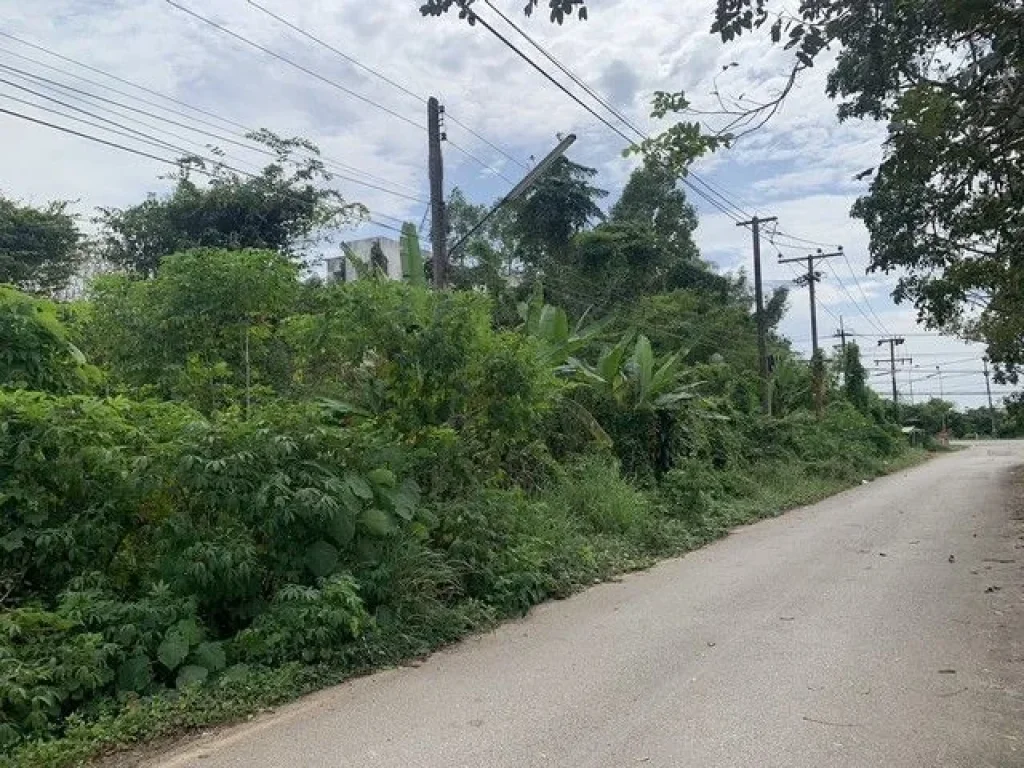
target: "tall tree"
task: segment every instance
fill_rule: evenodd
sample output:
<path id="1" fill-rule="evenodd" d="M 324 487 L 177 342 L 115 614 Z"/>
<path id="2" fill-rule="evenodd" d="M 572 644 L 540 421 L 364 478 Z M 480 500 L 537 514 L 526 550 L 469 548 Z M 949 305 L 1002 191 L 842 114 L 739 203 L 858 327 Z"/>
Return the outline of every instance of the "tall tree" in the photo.
<path id="1" fill-rule="evenodd" d="M 8 283 L 30 293 L 51 295 L 66 287 L 81 263 L 83 238 L 76 225 L 74 216 L 68 213 L 68 202 L 53 202 L 41 208 L 21 204 L 0 196 L 0 283 Z"/>
<path id="2" fill-rule="evenodd" d="M 610 210 L 609 222 L 639 224 L 650 228 L 660 248 L 670 251 L 674 260 L 695 261 L 699 260 L 699 252 L 692 236 L 697 226 L 696 212 L 687 200 L 685 193 L 678 183 L 678 177 L 663 165 L 650 158 L 646 158 L 640 167 L 633 171 L 619 199 Z"/>
<path id="3" fill-rule="evenodd" d="M 328 185 L 332 177 L 319 158 L 317 146 L 301 138 L 283 139 L 265 130 L 249 136 L 274 151 L 278 158 L 257 175 L 244 176 L 219 164 L 211 164 L 193 157 L 182 159 L 174 190 L 168 197 L 153 197 L 126 209 L 100 208 L 99 222 L 102 226 L 101 253 L 109 261 L 148 278 L 155 275 L 164 256 L 198 247 L 270 249 L 294 258 L 329 227 L 341 225 L 366 213 L 362 205 L 346 203 L 340 194 Z"/>
<path id="4" fill-rule="evenodd" d="M 525 261 L 531 266 L 542 266 L 547 259 L 564 259 L 574 235 L 593 222 L 603 220 L 605 215 L 596 202 L 608 195 L 607 191 L 593 186 L 590 181 L 598 172 L 594 169 L 579 165 L 561 156 L 515 208 L 515 222 L 511 232 L 518 239 Z"/>

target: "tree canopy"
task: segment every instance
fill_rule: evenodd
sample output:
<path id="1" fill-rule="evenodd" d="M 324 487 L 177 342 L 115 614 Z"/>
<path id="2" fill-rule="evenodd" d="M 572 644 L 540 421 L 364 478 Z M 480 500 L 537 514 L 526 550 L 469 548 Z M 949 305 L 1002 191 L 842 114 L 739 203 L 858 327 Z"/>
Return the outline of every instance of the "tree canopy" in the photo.
<path id="1" fill-rule="evenodd" d="M 174 191 L 168 197 L 152 197 L 127 209 L 101 208 L 98 222 L 102 225 L 100 253 L 107 261 L 148 277 L 155 276 L 163 256 L 200 247 L 270 249 L 293 257 L 328 227 L 340 225 L 358 218 L 365 210 L 361 205 L 348 203 L 328 184 L 332 178 L 319 157 L 318 147 L 303 139 L 283 139 L 265 130 L 250 135 L 275 154 L 277 159 L 257 174 L 243 175 L 224 166 L 193 158 L 183 158 Z M 207 180 L 198 184 L 196 176 Z"/>
<path id="2" fill-rule="evenodd" d="M 81 263 L 83 237 L 76 225 L 74 217 L 68 211 L 68 202 L 53 202 L 41 208 L 21 204 L 0 196 L 0 283 L 9 283 L 27 292 L 51 295 L 66 287 Z"/>
<path id="3" fill-rule="evenodd" d="M 525 260 L 536 267 L 544 258 L 565 252 L 574 236 L 594 220 L 604 220 L 604 214 L 597 202 L 608 195 L 607 191 L 593 186 L 590 180 L 598 174 L 595 169 L 580 165 L 561 156 L 524 198 L 515 204 L 515 222 L 511 233 L 517 237 Z"/>

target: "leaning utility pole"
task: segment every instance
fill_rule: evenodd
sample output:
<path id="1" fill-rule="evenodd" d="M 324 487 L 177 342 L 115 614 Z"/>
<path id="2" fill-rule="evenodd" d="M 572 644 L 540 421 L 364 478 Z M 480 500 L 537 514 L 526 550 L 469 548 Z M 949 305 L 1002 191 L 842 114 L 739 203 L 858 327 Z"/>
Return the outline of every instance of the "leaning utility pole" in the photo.
<path id="1" fill-rule="evenodd" d="M 759 370 L 761 383 L 761 409 L 763 414 L 771 416 L 771 393 L 769 377 L 769 369 L 767 349 L 767 326 L 764 309 L 760 252 L 760 234 L 759 225 L 764 222 L 772 222 L 777 221 L 776 217 L 759 218 L 755 216 L 751 220 L 737 223 L 737 226 L 751 226 L 753 245 L 755 291 L 756 307 L 756 318 L 758 341 Z"/>
<path id="2" fill-rule="evenodd" d="M 559 144 L 550 152 L 530 171 L 521 179 L 519 183 L 497 203 L 467 232 L 448 251 L 449 258 L 464 245 L 469 242 L 473 235 L 494 215 L 504 206 L 524 195 L 551 167 L 562 156 L 576 140 L 576 135 L 571 133 L 560 140 Z"/>
<path id="3" fill-rule="evenodd" d="M 446 241 L 447 229 L 443 184 L 443 162 L 441 143 L 445 137 L 442 132 L 441 121 L 443 109 L 436 98 L 432 97 L 428 99 L 428 160 L 430 195 L 431 220 L 432 261 L 433 283 L 435 288 L 442 289 L 447 286 L 448 270 Z"/>
<path id="4" fill-rule="evenodd" d="M 813 263 L 817 260 L 844 255 L 841 247 L 835 252 L 825 254 L 819 249 L 813 254 L 803 257 L 798 257 L 786 259 L 780 258 L 779 263 L 781 264 L 806 261 L 807 267 L 807 274 L 798 281 L 800 285 L 807 284 L 810 296 L 810 311 L 812 338 L 812 356 L 816 358 L 819 350 L 818 342 L 815 287 L 816 282 L 821 279 L 821 274 L 815 271 Z"/>
<path id="5" fill-rule="evenodd" d="M 890 354 L 889 358 L 892 389 L 892 395 L 895 412 L 898 418 L 899 411 L 898 402 L 898 394 L 896 376 L 896 366 L 895 347 L 905 343 L 904 337 L 891 337 L 878 340 L 878 346 L 885 344 L 889 344 Z M 910 358 L 900 358 L 901 364 Z M 875 360 L 876 364 L 886 361 L 883 360 Z"/>
<path id="6" fill-rule="evenodd" d="M 991 422 L 991 433 L 994 438 L 997 434 L 996 421 L 996 417 L 992 399 L 990 383 L 990 375 L 987 362 L 987 357 L 982 357 L 983 362 L 984 374 L 986 385 L 986 390 Z"/>

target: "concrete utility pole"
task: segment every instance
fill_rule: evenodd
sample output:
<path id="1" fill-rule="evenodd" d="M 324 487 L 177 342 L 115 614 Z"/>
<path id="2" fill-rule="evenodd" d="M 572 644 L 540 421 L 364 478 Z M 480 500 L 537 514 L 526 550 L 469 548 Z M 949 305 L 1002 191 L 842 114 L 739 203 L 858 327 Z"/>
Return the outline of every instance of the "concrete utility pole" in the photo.
<path id="1" fill-rule="evenodd" d="M 819 349 L 818 342 L 815 288 L 816 282 L 821 279 L 821 274 L 815 271 L 813 263 L 817 260 L 844 255 L 841 247 L 835 252 L 825 254 L 819 249 L 813 254 L 807 256 L 786 259 L 780 258 L 779 263 L 781 264 L 806 261 L 807 267 L 807 274 L 797 282 L 801 285 L 805 284 L 809 287 L 810 301 L 810 309 L 812 340 L 812 354 L 816 357 Z"/>
<path id="2" fill-rule="evenodd" d="M 778 221 L 776 217 L 759 218 L 755 216 L 751 220 L 744 222 L 738 222 L 736 226 L 751 226 L 753 245 L 756 316 L 758 343 L 759 370 L 761 382 L 761 409 L 763 414 L 771 416 L 771 396 L 769 367 L 767 349 L 767 326 L 764 309 L 760 252 L 760 231 L 759 227 L 761 223 Z"/>
<path id="3" fill-rule="evenodd" d="M 944 389 L 941 369 L 940 365 L 935 365 L 938 380 L 940 393 L 940 400 L 944 402 Z M 943 409 L 942 416 L 942 430 L 945 434 L 947 426 L 946 411 Z"/>
<path id="4" fill-rule="evenodd" d="M 525 194 L 551 167 L 562 156 L 576 140 L 576 134 L 570 134 L 560 140 L 559 144 L 550 152 L 528 173 L 522 178 L 518 184 L 497 203 L 458 241 L 448 250 L 449 257 L 455 253 L 472 238 L 475 233 L 495 214 L 504 206 Z"/>
<path id="5" fill-rule="evenodd" d="M 987 357 L 982 357 L 986 386 L 987 398 L 991 421 L 991 434 L 994 438 L 997 433 L 995 412 L 992 400 L 990 381 L 990 373 L 988 367 Z"/>
<path id="6" fill-rule="evenodd" d="M 839 318 L 840 323 L 840 327 L 833 336 L 841 339 L 841 350 L 845 361 L 846 354 L 846 343 L 847 334 L 844 325 L 844 319 L 841 314 Z"/>
<path id="7" fill-rule="evenodd" d="M 895 356 L 895 347 L 905 343 L 904 337 L 891 337 L 878 340 L 878 346 L 885 344 L 889 344 L 890 354 L 889 358 L 892 389 L 892 395 L 895 411 L 898 417 L 899 412 L 898 403 L 898 393 L 896 377 L 896 366 L 897 360 Z M 906 358 L 900 358 L 899 363 L 903 363 L 908 360 L 912 363 L 912 359 Z M 875 360 L 876 364 L 886 362 L 883 360 Z"/>
<path id="8" fill-rule="evenodd" d="M 446 138 L 442 132 L 441 121 L 443 109 L 436 98 L 432 97 L 428 101 L 428 163 L 430 194 L 433 285 L 436 289 L 444 289 L 447 285 L 448 274 L 447 231 L 443 183 L 443 158 L 440 143 Z"/>

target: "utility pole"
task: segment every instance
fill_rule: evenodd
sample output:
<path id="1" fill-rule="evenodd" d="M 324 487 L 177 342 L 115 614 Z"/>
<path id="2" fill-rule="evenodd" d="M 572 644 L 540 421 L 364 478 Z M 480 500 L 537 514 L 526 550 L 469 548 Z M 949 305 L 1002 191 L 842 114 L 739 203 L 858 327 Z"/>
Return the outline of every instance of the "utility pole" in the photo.
<path id="1" fill-rule="evenodd" d="M 848 378 L 848 365 L 846 352 L 847 350 L 847 335 L 853 335 L 853 331 L 847 332 L 844 323 L 844 317 L 840 314 L 839 321 L 840 327 L 833 333 L 832 337 L 841 339 L 841 344 L 842 364 L 841 368 L 844 386 Z"/>
<path id="2" fill-rule="evenodd" d="M 889 344 L 890 354 L 889 358 L 892 389 L 892 395 L 895 411 L 898 419 L 899 410 L 898 403 L 898 394 L 896 376 L 896 366 L 897 360 L 895 356 L 895 347 L 905 343 L 904 337 L 891 337 L 878 340 L 878 346 L 885 344 Z M 899 362 L 902 364 L 910 358 L 900 358 Z M 886 362 L 883 360 L 875 360 L 876 364 Z"/>
<path id="3" fill-rule="evenodd" d="M 428 101 L 428 162 L 430 195 L 433 285 L 437 289 L 443 289 L 447 286 L 448 272 L 448 259 L 446 239 L 447 231 L 443 183 L 443 160 L 441 144 L 445 137 L 442 132 L 441 121 L 443 109 L 436 98 L 432 97 Z"/>
<path id="4" fill-rule="evenodd" d="M 550 152 L 530 171 L 522 178 L 518 184 L 497 203 L 458 241 L 448 250 L 449 258 L 471 239 L 474 234 L 495 214 L 504 206 L 525 194 L 576 141 L 576 135 L 571 133 L 560 140 L 559 144 Z"/>
<path id="5" fill-rule="evenodd" d="M 993 437 L 996 437 L 997 432 L 996 425 L 996 417 L 992 399 L 990 383 L 990 373 L 988 367 L 987 357 L 982 357 L 983 362 L 984 374 L 986 385 L 987 398 L 991 421 L 991 433 Z"/>
<path id="6" fill-rule="evenodd" d="M 843 355 L 843 359 L 845 360 L 846 352 L 846 340 L 847 334 L 844 325 L 844 319 L 841 314 L 839 318 L 840 322 L 840 327 L 834 336 L 841 338 L 841 350 Z"/>
<path id="7" fill-rule="evenodd" d="M 767 347 L 767 326 L 764 309 L 760 252 L 760 224 L 764 222 L 772 222 L 777 221 L 776 217 L 759 218 L 755 216 L 751 220 L 744 222 L 738 222 L 736 226 L 751 226 L 753 246 L 756 316 L 758 342 L 759 371 L 761 382 L 761 410 L 764 415 L 771 415 L 771 395 Z"/>
<path id="8" fill-rule="evenodd" d="M 798 257 L 786 259 L 780 258 L 779 263 L 781 264 L 806 261 L 807 267 L 807 274 L 796 282 L 801 285 L 805 284 L 809 287 L 810 301 L 810 310 L 812 337 L 812 355 L 817 358 L 818 352 L 818 342 L 815 287 L 816 282 L 821 279 L 821 274 L 815 271 L 814 264 L 816 260 L 844 255 L 841 247 L 835 252 L 824 254 L 820 248 L 813 254 L 803 257 Z"/>
<path id="9" fill-rule="evenodd" d="M 940 365 L 935 365 L 940 391 L 940 400 L 944 403 L 944 389 L 941 369 Z M 942 413 L 942 430 L 945 434 L 947 427 L 946 411 L 944 409 Z"/>

